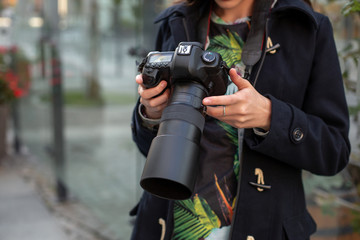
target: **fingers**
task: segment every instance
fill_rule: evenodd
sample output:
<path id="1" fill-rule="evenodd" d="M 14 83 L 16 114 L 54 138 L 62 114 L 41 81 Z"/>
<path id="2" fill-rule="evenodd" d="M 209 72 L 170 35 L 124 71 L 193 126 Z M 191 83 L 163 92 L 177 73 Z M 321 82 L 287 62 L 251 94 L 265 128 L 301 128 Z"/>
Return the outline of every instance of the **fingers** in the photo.
<path id="1" fill-rule="evenodd" d="M 146 98 L 142 97 L 141 96 L 140 101 L 145 107 L 150 108 L 156 108 L 153 110 L 159 110 L 165 107 L 162 105 L 166 105 L 168 101 L 170 95 L 170 91 L 168 88 L 164 93 L 156 97 Z"/>
<path id="2" fill-rule="evenodd" d="M 230 117 L 236 113 L 232 110 L 232 106 L 230 105 L 225 105 L 223 106 L 215 106 L 217 107 L 211 106 L 207 106 L 206 113 L 208 115 L 219 119 L 221 118 L 225 118 Z"/>
<path id="3" fill-rule="evenodd" d="M 222 96 L 215 96 L 207 97 L 203 99 L 203 104 L 206 106 L 217 106 L 230 105 L 236 103 L 236 99 L 234 99 L 234 97 L 230 95 L 224 95 Z"/>
<path id="4" fill-rule="evenodd" d="M 251 90 L 254 88 L 253 87 L 249 81 L 239 76 L 234 68 L 232 68 L 229 73 L 230 77 L 234 84 L 238 87 L 239 91 L 246 90 L 244 91 L 243 92 L 242 96 L 237 96 L 235 99 L 233 95 L 215 96 L 208 97 L 203 99 L 203 104 L 207 106 L 212 105 L 230 105 L 234 104 L 240 100 L 242 100 L 238 98 L 243 98 L 245 97 L 245 93 L 250 92 L 247 90 Z"/>
<path id="5" fill-rule="evenodd" d="M 223 116 L 223 110 L 224 112 L 223 106 L 217 106 L 215 107 L 207 106 L 206 110 L 206 114 L 212 117 L 218 118 Z M 226 107 L 225 110 L 226 111 Z M 224 113 L 226 114 L 226 112 Z"/>
<path id="6" fill-rule="evenodd" d="M 135 79 L 136 80 L 136 84 L 137 82 L 140 86 L 140 83 L 142 86 L 143 83 L 142 74 L 138 74 L 140 75 L 137 75 Z"/>
<path id="7" fill-rule="evenodd" d="M 135 81 L 139 84 L 138 88 L 138 92 L 140 96 L 140 101 L 145 107 L 145 112 L 148 118 L 156 119 L 161 117 L 163 109 L 167 106 L 168 100 L 170 96 L 170 89 L 166 89 L 167 83 L 166 81 L 162 81 L 156 86 L 152 88 L 146 88 L 143 83 L 142 75 L 141 74 L 136 76 Z"/>
<path id="8" fill-rule="evenodd" d="M 167 85 L 167 82 L 163 80 L 157 86 L 153 88 L 146 89 L 142 83 L 142 77 L 141 79 L 137 77 L 136 76 L 136 81 L 139 85 L 138 90 L 139 95 L 143 98 L 146 99 L 150 99 L 158 95 L 162 92 L 163 92 Z"/>
<path id="9" fill-rule="evenodd" d="M 232 81 L 238 88 L 240 90 L 248 87 L 252 87 L 251 83 L 247 80 L 238 75 L 235 69 L 233 67 L 231 70 L 230 68 L 229 74 Z"/>

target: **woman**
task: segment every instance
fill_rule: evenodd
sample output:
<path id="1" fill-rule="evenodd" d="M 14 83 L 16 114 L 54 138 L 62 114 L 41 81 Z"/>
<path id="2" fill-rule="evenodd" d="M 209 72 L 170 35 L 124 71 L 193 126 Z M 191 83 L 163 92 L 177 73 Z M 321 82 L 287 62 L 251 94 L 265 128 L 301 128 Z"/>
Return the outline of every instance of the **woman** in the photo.
<path id="1" fill-rule="evenodd" d="M 173 51 L 181 41 L 195 41 L 203 43 L 208 51 L 219 52 L 231 69 L 229 85 L 226 94 L 222 96 L 210 96 L 203 99 L 203 105 L 207 107 L 206 122 L 201 141 L 200 168 L 194 193 L 190 199 L 173 201 L 162 199 L 145 192 L 138 206 L 131 214 L 138 214 L 131 239 L 268 239 L 309 239 L 316 229 L 316 225 L 306 209 L 301 172 L 305 170 L 321 175 L 335 175 L 347 165 L 350 149 L 348 138 L 349 121 L 342 80 L 331 25 L 327 17 L 313 11 L 310 5 L 300 0 L 216 0 L 212 1 L 191 0 L 172 6 L 159 15 L 156 21 L 161 24 L 156 43 L 156 49 L 160 51 Z M 154 88 L 146 89 L 143 85 L 142 75 L 138 75 L 135 80 L 139 85 L 140 98 L 133 115 L 133 138 L 142 153 L 146 156 L 152 140 L 156 135 L 159 120 L 171 94 L 165 80 Z M 265 31 L 262 35 L 261 57 L 254 66 L 246 65 L 241 59 L 243 47 L 251 40 L 251 28 L 255 26 L 255 15 L 259 15 L 257 10 L 262 3 L 266 8 L 266 20 L 263 24 Z"/>

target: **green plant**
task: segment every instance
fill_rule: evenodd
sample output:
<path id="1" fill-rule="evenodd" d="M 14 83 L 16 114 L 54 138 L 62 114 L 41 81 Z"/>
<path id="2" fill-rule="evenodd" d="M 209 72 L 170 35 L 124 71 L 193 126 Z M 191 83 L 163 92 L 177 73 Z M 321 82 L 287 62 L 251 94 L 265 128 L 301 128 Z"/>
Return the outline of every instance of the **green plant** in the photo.
<path id="1" fill-rule="evenodd" d="M 9 64 L 10 66 L 8 55 L 7 57 L 6 52 L 4 49 L 0 49 L 1 50 L 0 53 L 0 104 L 5 104 L 12 101 L 15 97 L 13 90 L 12 90 L 9 82 L 6 77 L 9 68 Z"/>
<path id="2" fill-rule="evenodd" d="M 342 14 L 346 16 L 348 16 L 350 14 L 355 13 L 357 13 L 355 12 L 360 13 L 360 1 L 358 0 L 351 0 L 343 6 L 342 10 Z"/>
<path id="3" fill-rule="evenodd" d="M 351 39 L 353 40 L 347 42 L 345 46 L 339 51 L 339 56 L 342 60 L 345 63 L 350 64 L 348 63 L 353 63 L 353 66 L 357 66 L 359 64 L 360 54 L 360 39 Z M 356 82 L 350 80 L 349 75 L 349 70 L 351 69 L 345 68 L 343 72 L 343 77 L 345 85 L 347 90 L 354 92 L 356 92 Z"/>
<path id="4" fill-rule="evenodd" d="M 360 79 L 357 79 L 357 81 L 351 80 L 349 71 L 354 69 L 356 66 L 359 66 L 360 56 L 360 39 L 357 37 L 351 37 L 351 39 L 347 40 L 345 46 L 341 49 L 338 56 L 342 59 L 345 64 L 350 64 L 351 68 L 345 68 L 343 75 L 344 83 L 347 90 L 352 92 L 358 94 L 358 83 L 357 83 Z M 360 13 L 360 0 L 349 0 L 342 6 L 341 12 L 345 17 L 350 18 L 351 21 L 358 21 L 358 16 L 355 15 Z M 350 115 L 356 116 L 360 110 L 360 103 L 355 106 L 350 106 L 349 109 Z M 360 70 L 359 68 L 355 72 Z M 359 72 L 356 74 L 360 74 Z"/>

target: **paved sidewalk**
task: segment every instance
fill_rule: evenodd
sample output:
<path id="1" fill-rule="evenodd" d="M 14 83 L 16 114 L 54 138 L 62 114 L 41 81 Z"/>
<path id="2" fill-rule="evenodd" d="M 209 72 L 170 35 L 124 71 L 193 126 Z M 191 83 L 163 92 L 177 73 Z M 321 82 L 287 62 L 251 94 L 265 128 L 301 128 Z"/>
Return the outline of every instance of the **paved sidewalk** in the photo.
<path id="1" fill-rule="evenodd" d="M 0 168 L 0 239 L 5 240 L 19 240 L 23 239 L 32 240 L 39 240 L 43 239 L 54 240 L 64 240 L 68 239 L 65 234 L 58 221 L 49 211 L 45 206 L 32 181 L 26 181 L 20 174 L 15 165 L 9 166 L 11 165 L 4 163 Z"/>
<path id="2" fill-rule="evenodd" d="M 13 157 L 9 156 L 1 160 L 0 169 L 0 240 L 7 240 L 92 240 L 111 239 L 101 235 L 96 229 L 100 226 L 83 208 L 75 203 L 60 204 L 55 201 L 52 192 L 45 186 L 49 184 L 41 180 L 41 175 L 37 177 L 35 171 L 26 162 L 26 157 Z"/>

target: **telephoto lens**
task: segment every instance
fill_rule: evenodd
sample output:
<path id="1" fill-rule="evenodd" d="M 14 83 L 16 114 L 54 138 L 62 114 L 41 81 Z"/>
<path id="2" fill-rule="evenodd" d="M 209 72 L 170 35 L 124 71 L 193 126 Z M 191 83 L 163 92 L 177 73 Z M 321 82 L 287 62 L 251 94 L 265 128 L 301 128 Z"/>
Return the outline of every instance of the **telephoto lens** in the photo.
<path id="1" fill-rule="evenodd" d="M 228 70 L 221 57 L 218 53 L 203 51 L 201 43 L 191 42 L 180 43 L 175 52 L 151 52 L 141 65 L 144 66 L 143 72 L 143 78 L 149 86 L 157 83 L 164 78 L 172 88 L 172 94 L 169 100 L 169 104 L 163 111 L 157 135 L 152 141 L 140 182 L 141 187 L 147 191 L 157 196 L 168 199 L 175 199 L 179 200 L 191 197 L 196 181 L 198 169 L 198 159 L 200 146 L 200 142 L 205 122 L 202 100 L 210 94 L 215 95 L 220 95 L 225 93 L 228 81 Z"/>
<path id="2" fill-rule="evenodd" d="M 199 145 L 205 120 L 202 114 L 203 108 L 201 104 L 203 98 L 207 95 L 207 91 L 201 84 L 194 82 L 189 83 L 184 82 L 175 85 L 173 93 L 169 104 L 164 110 L 157 135 L 152 142 L 143 173 L 140 184 L 144 189 L 157 196 L 169 199 L 185 199 L 191 197 L 196 179 L 198 168 Z"/>

